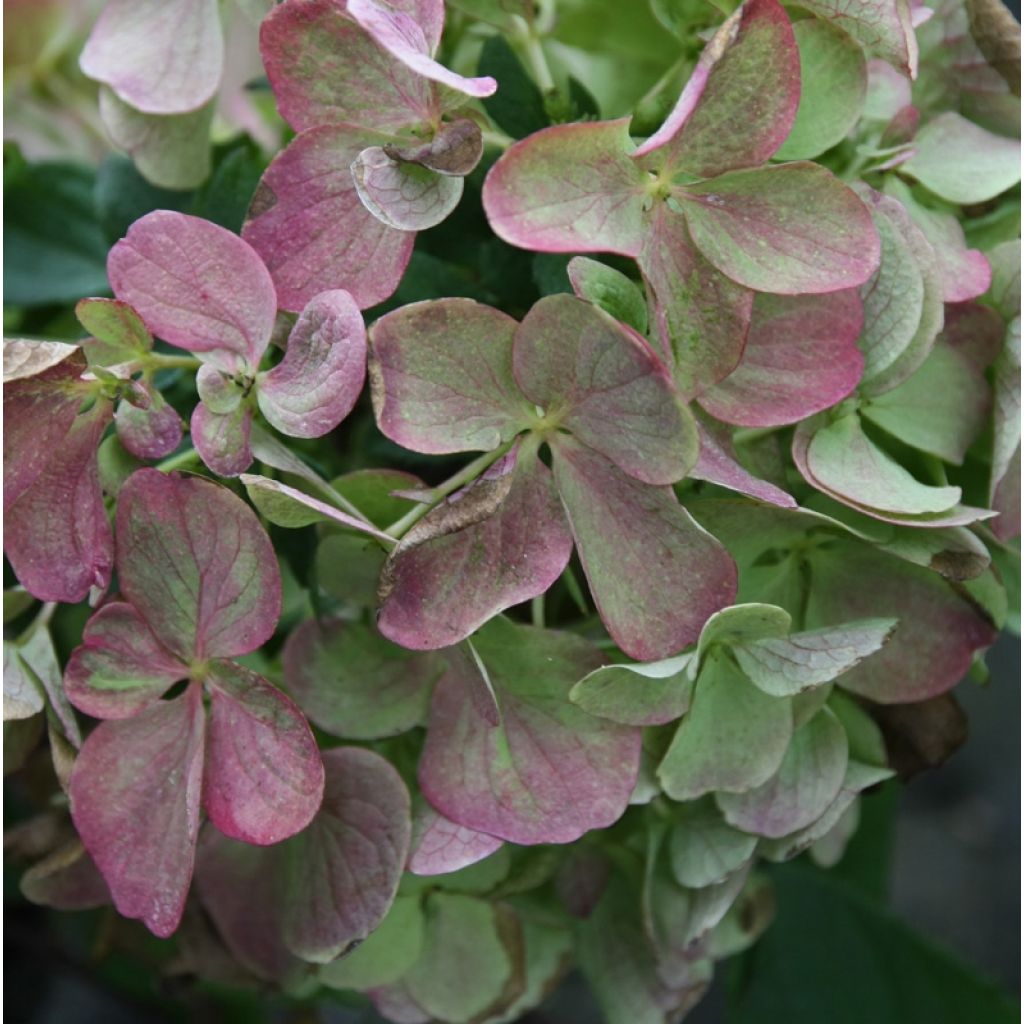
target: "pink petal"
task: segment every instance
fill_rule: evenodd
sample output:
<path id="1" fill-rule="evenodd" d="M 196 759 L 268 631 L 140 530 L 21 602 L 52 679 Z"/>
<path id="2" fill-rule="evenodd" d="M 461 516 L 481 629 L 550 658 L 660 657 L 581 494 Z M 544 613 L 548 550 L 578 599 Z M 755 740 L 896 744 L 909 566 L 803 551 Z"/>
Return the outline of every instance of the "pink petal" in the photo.
<path id="1" fill-rule="evenodd" d="M 514 451 L 492 467 L 482 478 L 455 495 L 421 520 L 406 536 L 391 555 L 382 575 L 378 626 L 382 634 L 397 643 L 418 650 L 441 648 L 459 642 L 501 611 L 545 592 L 564 571 L 573 547 L 548 469 L 531 453 L 519 457 Z"/>
<path id="2" fill-rule="evenodd" d="M 134 222 L 126 236 L 109 251 L 107 272 L 116 296 L 136 308 L 149 330 L 176 347 L 206 355 L 207 360 L 231 374 L 241 369 L 255 370 L 269 342 L 278 306 L 272 279 L 256 252 L 236 235 L 206 220 L 159 209 Z"/>
<path id="3" fill-rule="evenodd" d="M 4 514 L 4 550 L 21 585 L 40 600 L 76 603 L 84 599 L 93 587 L 107 587 L 113 560 L 113 542 L 99 481 L 96 450 L 111 417 L 110 403 L 98 400 L 91 410 L 76 417 L 61 444 L 31 485 Z"/>
<path id="4" fill-rule="evenodd" d="M 901 0 L 808 0 L 802 6 L 847 32 L 865 47 L 869 55 L 883 59 L 909 79 L 917 78 L 918 47 L 909 5 Z"/>
<path id="5" fill-rule="evenodd" d="M 227 836 L 258 845 L 275 844 L 308 826 L 323 799 L 324 769 L 316 742 L 303 714 L 294 703 L 257 674 L 230 662 L 214 662 L 206 679 L 211 697 L 203 805 L 213 824 Z"/>
<path id="6" fill-rule="evenodd" d="M 602 456 L 562 435 L 553 446 L 555 479 L 572 528 L 580 558 L 602 621 L 615 641 L 630 657 L 646 662 L 673 655 L 695 641 L 710 615 L 731 603 L 736 591 L 736 567 L 723 547 L 691 519 L 670 488 L 655 487 L 632 480 Z"/>
<path id="7" fill-rule="evenodd" d="M 711 180 L 677 190 L 694 241 L 703 255 L 725 275 L 748 288 L 780 294 L 822 293 L 853 287 L 864 283 L 879 265 L 879 237 L 866 207 L 854 193 L 823 167 L 805 161 L 774 166 L 729 172 Z"/>
<path id="8" fill-rule="evenodd" d="M 490 674 L 501 712 L 501 722 L 492 728 L 470 695 L 476 680 L 465 672 L 467 661 L 454 662 L 435 691 L 426 743 L 419 765 L 419 781 L 426 798 L 445 816 L 465 827 L 522 844 L 571 842 L 590 829 L 606 827 L 618 819 L 626 808 L 639 770 L 640 730 L 588 715 L 570 702 L 567 695 L 575 681 L 602 662 L 590 643 L 575 635 L 540 630 L 497 620 L 473 639 Z"/>
<path id="9" fill-rule="evenodd" d="M 180 443 L 183 435 L 183 423 L 177 411 L 163 399 L 159 392 L 153 392 L 150 407 L 143 409 L 123 401 L 119 403 L 114 415 L 117 434 L 126 450 L 140 459 L 160 459 L 174 452 Z"/>
<path id="10" fill-rule="evenodd" d="M 481 98 L 492 95 L 497 89 L 497 82 L 491 77 L 466 78 L 452 72 L 430 58 L 431 46 L 422 28 L 415 19 L 399 10 L 390 10 L 371 0 L 347 0 L 347 12 L 357 21 L 376 43 L 407 67 L 426 78 L 473 97 Z"/>
<path id="11" fill-rule="evenodd" d="M 350 164 L 363 149 L 388 138 L 344 125 L 328 125 L 303 132 L 272 160 L 251 202 L 242 236 L 259 253 L 271 271 L 282 308 L 298 312 L 319 293 L 336 289 L 347 290 L 363 310 L 387 299 L 398 286 L 412 251 L 415 235 L 386 226 L 368 211 L 357 194 Z"/>
<path id="12" fill-rule="evenodd" d="M 945 692 L 961 681 L 969 669 L 974 652 L 994 642 L 997 631 L 975 606 L 959 596 L 945 580 L 936 573 L 885 554 L 868 545 L 844 539 L 832 546 L 814 551 L 813 580 L 805 626 L 810 629 L 839 624 L 866 617 L 889 616 L 899 620 L 890 640 L 883 648 L 839 678 L 839 686 L 879 703 L 904 703 L 923 700 Z"/>
<path id="13" fill-rule="evenodd" d="M 280 847 L 284 861 L 283 935 L 286 947 L 304 960 L 326 964 L 365 939 L 383 919 L 395 897 L 408 854 L 410 838 L 410 801 L 406 787 L 395 768 L 380 755 L 360 748 L 344 747 L 325 751 L 326 786 L 322 808 L 310 827 Z"/>
<path id="14" fill-rule="evenodd" d="M 132 606 L 122 601 L 104 605 L 86 624 L 81 643 L 73 652 L 64 674 L 64 689 L 71 702 L 80 710 L 94 717 L 119 719 L 133 716 L 156 701 L 175 683 L 189 676 L 189 669 L 161 646 Z"/>
<path id="15" fill-rule="evenodd" d="M 154 934 L 165 938 L 177 930 L 191 879 L 199 824 L 204 718 L 200 686 L 192 684 L 181 697 L 169 702 L 160 701 L 133 718 L 102 723 L 87 739 L 76 761 L 70 781 L 71 812 L 77 831 L 108 885 L 116 907 L 123 916 L 141 919 Z"/>
<path id="16" fill-rule="evenodd" d="M 224 45 L 217 0 L 167 0 L 139 3 L 135 0 L 109 0 L 94 27 L 80 58 L 81 69 L 89 77 L 109 85 L 122 100 L 139 110 L 153 114 L 178 114 L 197 109 L 214 96 L 220 84 L 223 67 Z"/>
<path id="17" fill-rule="evenodd" d="M 250 439 L 253 414 L 251 407 L 241 404 L 232 412 L 220 414 L 213 412 L 201 402 L 194 407 L 190 424 L 190 431 L 193 445 L 207 467 L 219 476 L 232 477 L 242 474 L 249 468 L 253 460 Z"/>
<path id="18" fill-rule="evenodd" d="M 504 844 L 499 838 L 458 825 L 438 812 L 424 801 L 417 808 L 413 817 L 411 848 L 407 869 L 415 875 L 429 876 L 454 872 L 486 858 Z"/>
<path id="19" fill-rule="evenodd" d="M 617 121 L 560 125 L 542 130 L 511 146 L 488 173 L 483 190 L 484 207 L 492 229 L 500 238 L 518 247 L 547 252 L 611 252 L 635 257 L 644 245 L 643 211 L 649 176 L 631 157 L 633 145 L 628 132 L 629 119 Z"/>
<path id="20" fill-rule="evenodd" d="M 644 339 L 596 306 L 567 294 L 544 297 L 532 307 L 517 331 L 513 352 L 513 373 L 524 395 L 583 443 L 611 459 L 620 469 L 645 483 L 668 484 L 683 478 L 696 461 L 698 444 L 695 425 L 676 390 L 670 374 Z"/>
<path id="21" fill-rule="evenodd" d="M 396 131 L 438 120 L 436 88 L 381 49 L 346 13 L 346 5 L 335 0 L 290 0 L 273 8 L 260 27 L 260 52 L 282 117 L 297 131 L 330 124 L 343 124 L 382 131 Z M 432 12 L 431 23 L 422 25 L 436 41 L 439 26 L 436 12 Z"/>
<path id="22" fill-rule="evenodd" d="M 744 427 L 772 427 L 794 423 L 837 403 L 855 390 L 865 362 L 857 346 L 863 319 L 863 308 L 858 292 L 850 290 L 810 296 L 776 296 L 760 294 L 755 299 L 750 330 L 741 361 L 731 374 L 701 395 L 700 402 L 715 418 Z"/>
<path id="23" fill-rule="evenodd" d="M 50 343 L 10 340 L 4 342 L 3 431 L 3 507 L 5 513 L 38 478 L 71 429 L 88 386 L 77 387 L 75 383 L 86 369 L 85 357 L 81 350 L 71 346 L 52 347 Z"/>
<path id="24" fill-rule="evenodd" d="M 381 431 L 393 441 L 411 450 L 433 454 L 492 449 L 513 437 L 536 418 L 513 376 L 513 339 L 518 326 L 512 317 L 468 299 L 453 298 L 411 304 L 379 318 L 371 328 L 370 374 L 376 417 Z"/>
<path id="25" fill-rule="evenodd" d="M 320 437 L 336 427 L 352 410 L 362 390 L 366 371 L 366 333 L 361 314 L 351 296 L 344 290 L 324 292 L 310 300 L 290 333 L 284 360 L 257 380 L 257 397 L 260 409 L 274 428 L 292 437 Z"/>
<path id="26" fill-rule="evenodd" d="M 120 492 L 117 515 L 117 569 L 121 590 L 162 644 L 182 659 L 238 656 L 256 649 L 272 635 L 280 613 L 281 593 L 277 562 L 271 543 L 252 510 L 226 488 L 204 478 L 141 468 L 129 478 Z"/>
<path id="27" fill-rule="evenodd" d="M 703 480 L 781 507 L 795 508 L 798 504 L 791 495 L 766 481 L 754 477 L 737 461 L 729 429 L 705 417 L 699 417 L 697 421 L 700 438 L 700 457 L 690 476 L 695 479 Z"/>
<path id="28" fill-rule="evenodd" d="M 749 0 L 724 23 L 706 46 L 691 77 L 671 114 L 661 128 L 635 151 L 637 158 L 660 150 L 666 165 L 703 178 L 741 167 L 753 167 L 766 161 L 784 142 L 795 119 L 800 97 L 800 58 L 788 16 L 778 0 Z"/>

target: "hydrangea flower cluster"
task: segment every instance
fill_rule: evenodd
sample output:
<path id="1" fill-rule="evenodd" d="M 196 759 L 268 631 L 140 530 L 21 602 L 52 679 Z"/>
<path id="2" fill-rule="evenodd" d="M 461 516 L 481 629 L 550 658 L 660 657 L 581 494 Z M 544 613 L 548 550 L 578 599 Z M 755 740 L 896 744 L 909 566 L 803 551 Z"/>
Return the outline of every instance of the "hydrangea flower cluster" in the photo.
<path id="1" fill-rule="evenodd" d="M 73 825 L 22 881 L 29 898 L 67 910 L 109 903 L 162 938 L 177 934 L 188 971 L 217 980 L 243 976 L 304 996 L 324 987 L 363 993 L 393 1022 L 510 1022 L 538 1004 L 572 966 L 582 968 L 610 1024 L 677 1021 L 709 987 L 715 963 L 750 946 L 771 922 L 771 864 L 803 855 L 833 866 L 856 831 L 862 794 L 895 775 L 892 707 L 906 730 L 938 713 L 1002 628 L 1018 623 L 1020 468 L 1019 144 L 1009 124 L 1020 103 L 986 37 L 958 3 L 746 0 L 726 15 L 710 4 L 638 4 L 675 61 L 636 93 L 602 82 L 604 60 L 565 27 L 578 4 L 464 0 L 443 0 L 237 0 L 259 23 L 258 57 L 290 141 L 266 165 L 239 233 L 174 208 L 145 211 L 108 252 L 109 293 L 75 307 L 85 337 L 72 342 L 19 339 L 4 343 L 4 507 L 12 621 L 46 602 L 5 647 L 5 731 L 24 760 L 48 723 L 56 792 Z M 80 57 L 112 139 L 154 184 L 188 189 L 209 175 L 210 120 L 229 92 L 234 12 L 212 0 L 108 0 Z M 490 235 L 426 287 L 417 278 L 477 223 Z M 59 659 L 48 623 L 84 601 L 72 650 Z M 521 279 L 507 289 L 478 273 L 485 248 Z"/>

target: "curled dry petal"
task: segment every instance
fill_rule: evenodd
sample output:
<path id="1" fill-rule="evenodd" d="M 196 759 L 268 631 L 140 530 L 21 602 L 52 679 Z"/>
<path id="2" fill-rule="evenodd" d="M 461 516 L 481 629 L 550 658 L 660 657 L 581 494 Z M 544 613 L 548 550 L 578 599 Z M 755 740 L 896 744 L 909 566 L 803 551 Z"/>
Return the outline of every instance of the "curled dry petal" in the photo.
<path id="1" fill-rule="evenodd" d="M 135 307 L 150 331 L 175 346 L 198 354 L 231 374 L 242 368 L 255 370 L 269 342 L 278 308 L 273 281 L 258 254 L 236 235 L 206 220 L 159 209 L 134 222 L 126 236 L 109 251 L 107 270 L 115 295 Z"/>
<path id="2" fill-rule="evenodd" d="M 315 296 L 305 307 L 290 334 L 284 360 L 257 379 L 257 398 L 260 409 L 271 424 L 283 433 L 293 437 L 320 437 L 336 427 L 352 410 L 362 390 L 366 371 L 366 331 L 357 305 L 347 291 L 335 290 Z"/>
<path id="3" fill-rule="evenodd" d="M 462 177 L 441 175 L 420 164 L 395 160 L 381 147 L 370 147 L 361 151 L 352 164 L 352 177 L 359 197 L 363 204 L 379 221 L 396 230 L 417 231 L 436 226 L 454 210 L 461 198 L 464 187 Z"/>
<path id="4" fill-rule="evenodd" d="M 427 515 L 407 535 L 391 555 L 382 574 L 378 626 L 388 639 L 418 650 L 440 648 L 459 642 L 501 611 L 545 592 L 560 577 L 571 555 L 572 541 L 548 470 L 533 452 L 512 452 L 490 469 L 485 475 Z"/>
<path id="5" fill-rule="evenodd" d="M 226 488 L 199 477 L 141 469 L 130 477 L 120 492 L 117 515 L 117 569 L 121 589 L 160 642 L 181 659 L 240 656 L 257 648 L 274 632 L 280 612 L 281 594 L 276 558 L 271 543 L 252 510 Z"/>
<path id="6" fill-rule="evenodd" d="M 417 145 L 401 146 L 394 143 L 383 147 L 386 154 L 394 160 L 416 163 L 444 175 L 467 176 L 476 167 L 482 157 L 483 149 L 482 133 L 477 123 L 467 117 L 455 121 L 442 123 L 430 141 Z"/>

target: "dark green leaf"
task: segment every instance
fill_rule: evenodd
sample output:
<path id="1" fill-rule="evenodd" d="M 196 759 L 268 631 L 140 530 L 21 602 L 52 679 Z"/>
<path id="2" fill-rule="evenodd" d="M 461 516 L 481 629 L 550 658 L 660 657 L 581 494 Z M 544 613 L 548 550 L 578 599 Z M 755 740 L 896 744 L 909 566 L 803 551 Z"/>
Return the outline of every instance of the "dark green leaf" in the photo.
<path id="1" fill-rule="evenodd" d="M 515 139 L 521 138 L 547 127 L 549 122 L 541 92 L 529 77 L 512 48 L 503 36 L 497 35 L 488 39 L 484 45 L 478 65 L 478 74 L 492 76 L 499 82 L 497 93 L 483 101 L 486 111 L 500 128 Z"/>

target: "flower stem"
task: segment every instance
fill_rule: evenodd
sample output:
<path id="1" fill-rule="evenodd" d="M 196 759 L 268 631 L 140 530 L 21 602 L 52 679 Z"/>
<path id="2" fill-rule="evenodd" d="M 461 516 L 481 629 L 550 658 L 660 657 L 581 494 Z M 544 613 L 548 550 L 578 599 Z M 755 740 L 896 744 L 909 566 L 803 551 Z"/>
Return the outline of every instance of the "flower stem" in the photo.
<path id="1" fill-rule="evenodd" d="M 144 369 L 151 369 L 180 368 L 191 369 L 198 368 L 202 362 L 194 356 L 176 355 L 170 355 L 150 352 L 141 358 L 140 362 Z"/>
<path id="2" fill-rule="evenodd" d="M 171 456 L 158 463 L 155 468 L 163 472 L 169 472 L 178 469 L 191 463 L 199 458 L 198 452 L 193 448 L 188 449 Z"/>
<path id="3" fill-rule="evenodd" d="M 417 522 L 453 492 L 475 479 L 510 450 L 517 439 L 513 439 L 495 449 L 480 456 L 430 492 L 429 500 L 417 505 L 384 531 L 388 535 L 399 539 Z"/>

